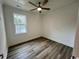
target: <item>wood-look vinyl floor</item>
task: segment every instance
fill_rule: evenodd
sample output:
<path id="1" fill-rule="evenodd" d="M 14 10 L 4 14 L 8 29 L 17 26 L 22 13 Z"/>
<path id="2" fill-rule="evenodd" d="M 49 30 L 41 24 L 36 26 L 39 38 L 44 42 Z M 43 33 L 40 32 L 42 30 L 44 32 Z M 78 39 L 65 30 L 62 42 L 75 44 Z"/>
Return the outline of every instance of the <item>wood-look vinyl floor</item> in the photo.
<path id="1" fill-rule="evenodd" d="M 39 39 L 41 38 L 34 40 L 21 45 L 11 48 L 9 48 L 8 57 L 7 59 L 70 59 L 72 54 L 72 48 L 59 43 L 49 40 L 43 38 Z"/>

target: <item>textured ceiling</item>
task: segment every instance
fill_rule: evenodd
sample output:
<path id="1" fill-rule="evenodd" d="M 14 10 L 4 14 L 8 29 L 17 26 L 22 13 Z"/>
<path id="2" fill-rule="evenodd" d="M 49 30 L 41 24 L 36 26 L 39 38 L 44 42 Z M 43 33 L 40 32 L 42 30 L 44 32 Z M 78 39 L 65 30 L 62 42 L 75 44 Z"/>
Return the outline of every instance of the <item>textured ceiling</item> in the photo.
<path id="1" fill-rule="evenodd" d="M 3 3 L 8 5 L 22 9 L 27 11 L 31 9 L 35 8 L 35 7 L 29 4 L 28 1 L 31 1 L 36 4 L 40 1 L 44 1 L 42 0 L 4 0 Z M 20 7 L 17 7 L 18 4 Z"/>
<path id="2" fill-rule="evenodd" d="M 40 1 L 43 2 L 43 0 L 3 0 L 3 3 L 8 5 L 22 9 L 28 11 L 31 9 L 35 8 L 35 7 L 29 4 L 28 1 L 31 1 L 36 4 Z M 43 7 L 50 7 L 51 9 L 52 10 L 62 7 L 71 3 L 75 2 L 77 0 L 49 0 L 49 2 L 47 3 L 48 4 Z M 18 4 L 20 7 L 17 7 Z"/>

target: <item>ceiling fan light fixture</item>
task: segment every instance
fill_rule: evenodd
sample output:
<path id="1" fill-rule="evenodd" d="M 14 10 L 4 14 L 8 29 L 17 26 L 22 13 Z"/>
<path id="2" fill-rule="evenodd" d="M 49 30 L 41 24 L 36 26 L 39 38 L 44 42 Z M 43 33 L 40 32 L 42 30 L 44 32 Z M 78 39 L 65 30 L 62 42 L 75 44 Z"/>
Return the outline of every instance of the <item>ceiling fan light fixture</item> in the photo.
<path id="1" fill-rule="evenodd" d="M 36 8 L 29 10 L 32 11 L 37 10 L 40 14 L 42 11 L 43 10 L 50 10 L 50 8 L 47 8 L 43 7 L 45 4 L 47 4 L 48 0 L 44 0 L 43 4 L 44 2 L 44 5 L 42 6 L 41 2 L 38 3 L 38 5 L 35 4 L 30 1 L 29 0 L 29 4 L 30 4 L 36 7 Z"/>
<path id="2" fill-rule="evenodd" d="M 43 9 L 39 7 L 39 8 L 36 9 L 39 11 L 41 11 Z"/>

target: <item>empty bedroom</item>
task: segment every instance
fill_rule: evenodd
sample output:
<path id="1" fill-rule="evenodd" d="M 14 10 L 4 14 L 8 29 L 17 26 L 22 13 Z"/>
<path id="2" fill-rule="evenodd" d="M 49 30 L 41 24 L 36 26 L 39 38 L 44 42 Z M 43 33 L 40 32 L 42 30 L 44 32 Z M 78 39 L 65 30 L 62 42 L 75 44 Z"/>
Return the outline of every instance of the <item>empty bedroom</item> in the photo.
<path id="1" fill-rule="evenodd" d="M 79 1 L 77 0 L 0 0 L 0 59 L 79 59 L 79 27 Z"/>

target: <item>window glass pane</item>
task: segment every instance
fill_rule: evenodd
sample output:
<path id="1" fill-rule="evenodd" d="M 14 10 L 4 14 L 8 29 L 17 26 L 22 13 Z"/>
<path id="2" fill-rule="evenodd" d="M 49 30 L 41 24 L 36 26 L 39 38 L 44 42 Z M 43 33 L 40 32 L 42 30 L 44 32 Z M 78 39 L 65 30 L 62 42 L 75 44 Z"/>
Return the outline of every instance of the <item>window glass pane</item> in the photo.
<path id="1" fill-rule="evenodd" d="M 24 15 L 14 14 L 14 24 L 26 24 L 26 16 Z"/>
<path id="2" fill-rule="evenodd" d="M 16 33 L 26 33 L 26 29 L 25 25 L 16 25 Z"/>

